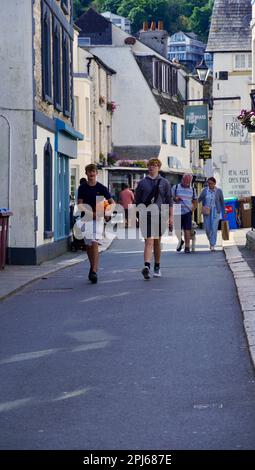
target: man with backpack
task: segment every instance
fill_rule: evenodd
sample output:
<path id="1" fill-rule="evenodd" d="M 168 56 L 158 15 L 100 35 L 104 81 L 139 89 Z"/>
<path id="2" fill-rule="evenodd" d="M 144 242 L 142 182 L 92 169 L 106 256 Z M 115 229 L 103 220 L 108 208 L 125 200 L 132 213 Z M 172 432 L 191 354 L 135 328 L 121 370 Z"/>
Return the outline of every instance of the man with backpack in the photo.
<path id="1" fill-rule="evenodd" d="M 180 233 L 180 239 L 176 250 L 179 252 L 181 251 L 184 244 L 185 244 L 184 252 L 189 255 L 190 251 L 190 245 L 192 222 L 192 212 L 196 209 L 197 205 L 197 195 L 195 189 L 191 186 L 192 180 L 192 175 L 188 174 L 184 174 L 180 184 L 178 184 L 172 188 L 172 191 L 174 202 L 181 205 L 181 228 L 184 232 L 184 240 L 182 240 Z"/>
<path id="2" fill-rule="evenodd" d="M 161 249 L 161 237 L 167 227 L 167 223 L 173 227 L 173 205 L 171 188 L 169 183 L 166 179 L 159 175 L 159 171 L 161 167 L 161 161 L 157 158 L 152 158 L 147 162 L 148 170 L 148 175 L 139 182 L 135 192 L 135 201 L 137 206 L 141 205 L 141 212 L 139 209 L 139 218 L 141 231 L 145 240 L 144 255 L 144 267 L 142 270 L 142 274 L 145 280 L 151 279 L 151 262 L 152 254 L 154 251 L 154 266 L 153 277 L 161 277 L 160 265 Z M 167 215 L 165 210 L 167 208 Z"/>

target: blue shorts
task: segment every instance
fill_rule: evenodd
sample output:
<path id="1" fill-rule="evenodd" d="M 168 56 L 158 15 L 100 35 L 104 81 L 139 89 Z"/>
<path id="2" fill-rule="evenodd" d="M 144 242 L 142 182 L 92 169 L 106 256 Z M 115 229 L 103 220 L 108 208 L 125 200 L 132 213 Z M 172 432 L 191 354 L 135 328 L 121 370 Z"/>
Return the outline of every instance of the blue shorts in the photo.
<path id="1" fill-rule="evenodd" d="M 192 226 L 192 213 L 191 211 L 189 212 L 181 215 L 181 228 L 184 230 L 191 230 Z"/>

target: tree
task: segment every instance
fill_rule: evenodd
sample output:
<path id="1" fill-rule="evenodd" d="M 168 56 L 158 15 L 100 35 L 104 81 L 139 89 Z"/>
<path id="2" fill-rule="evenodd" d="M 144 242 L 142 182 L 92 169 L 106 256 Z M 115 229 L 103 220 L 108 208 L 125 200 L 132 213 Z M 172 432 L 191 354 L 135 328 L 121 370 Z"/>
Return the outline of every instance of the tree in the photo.
<path id="1" fill-rule="evenodd" d="M 73 16 L 75 21 L 78 18 L 87 10 L 91 3 L 91 0 L 73 0 Z"/>
<path id="2" fill-rule="evenodd" d="M 200 38 L 206 42 L 208 36 L 210 23 L 211 13 L 212 15 L 213 1 L 211 0 L 207 3 L 207 5 L 201 8 L 197 7 L 195 7 L 191 16 L 189 20 L 189 29 L 197 34 Z"/>
<path id="3" fill-rule="evenodd" d="M 135 32 L 141 28 L 143 21 L 162 20 L 164 24 L 165 29 L 169 31 L 174 32 L 178 29 L 180 9 L 176 0 L 122 0 L 120 6 L 117 11 L 117 13 L 125 17 L 129 18 L 132 24 L 132 30 Z"/>

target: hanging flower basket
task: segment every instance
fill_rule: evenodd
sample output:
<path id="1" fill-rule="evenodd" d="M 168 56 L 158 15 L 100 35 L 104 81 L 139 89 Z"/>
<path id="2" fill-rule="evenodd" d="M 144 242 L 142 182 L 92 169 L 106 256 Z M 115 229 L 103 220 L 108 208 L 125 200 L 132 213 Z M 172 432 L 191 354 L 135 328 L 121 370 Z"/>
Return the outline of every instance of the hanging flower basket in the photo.
<path id="1" fill-rule="evenodd" d="M 107 110 L 112 114 L 113 114 L 116 108 L 116 105 L 114 101 L 110 101 L 112 102 L 107 102 Z"/>
<path id="2" fill-rule="evenodd" d="M 241 123 L 243 126 L 247 128 L 248 132 L 255 132 L 255 112 L 254 110 L 250 110 L 248 111 L 244 109 L 242 111 L 241 109 L 240 115 L 236 117 Z"/>

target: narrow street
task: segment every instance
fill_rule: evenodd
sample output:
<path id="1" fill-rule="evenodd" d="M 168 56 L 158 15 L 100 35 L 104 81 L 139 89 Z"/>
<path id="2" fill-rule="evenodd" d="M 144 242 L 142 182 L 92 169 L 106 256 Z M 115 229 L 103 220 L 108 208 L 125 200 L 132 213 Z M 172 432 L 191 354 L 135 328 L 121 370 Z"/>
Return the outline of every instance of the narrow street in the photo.
<path id="1" fill-rule="evenodd" d="M 98 285 L 90 285 L 87 279 L 88 266 L 86 262 L 58 272 L 29 286 L 0 304 L 1 355 L 0 366 L 1 395 L 0 404 L 1 449 L 200 449 L 253 449 L 255 440 L 255 374 L 251 364 L 243 328 L 241 312 L 232 275 L 221 250 L 213 254 L 208 252 L 204 236 L 199 234 L 196 254 L 188 255 L 176 253 L 174 239 L 164 246 L 162 258 L 163 278 L 144 281 L 140 273 L 143 263 L 143 243 L 139 241 L 114 241 L 110 249 L 102 254 Z"/>

